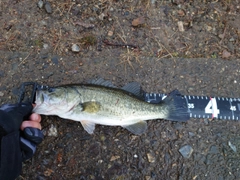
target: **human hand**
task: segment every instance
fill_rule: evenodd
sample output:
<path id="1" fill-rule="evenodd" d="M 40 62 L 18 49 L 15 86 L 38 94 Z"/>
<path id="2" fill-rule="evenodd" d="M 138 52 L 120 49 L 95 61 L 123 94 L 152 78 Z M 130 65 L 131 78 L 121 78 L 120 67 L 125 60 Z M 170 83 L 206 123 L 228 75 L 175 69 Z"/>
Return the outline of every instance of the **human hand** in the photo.
<path id="1" fill-rule="evenodd" d="M 22 161 L 31 158 L 35 152 L 36 148 L 36 145 L 40 143 L 43 139 L 43 135 L 41 131 L 41 127 L 40 123 L 41 119 L 40 115 L 34 114 L 30 115 L 33 107 L 31 103 L 21 103 L 19 104 L 6 104 L 0 107 L 0 179 L 14 179 L 20 174 L 22 165 Z M 22 121 L 26 119 L 28 121 Z"/>

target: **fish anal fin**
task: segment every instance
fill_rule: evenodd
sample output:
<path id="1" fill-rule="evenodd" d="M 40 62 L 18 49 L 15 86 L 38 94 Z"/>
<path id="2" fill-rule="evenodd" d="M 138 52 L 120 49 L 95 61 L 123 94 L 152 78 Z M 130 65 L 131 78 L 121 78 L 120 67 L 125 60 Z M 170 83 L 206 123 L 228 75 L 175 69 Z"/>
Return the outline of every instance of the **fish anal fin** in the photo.
<path id="1" fill-rule="evenodd" d="M 86 130 L 89 134 L 93 134 L 93 132 L 95 129 L 95 123 L 89 121 L 83 120 L 80 121 L 85 131 Z"/>
<path id="2" fill-rule="evenodd" d="M 83 110 L 85 112 L 91 113 L 95 113 L 99 111 L 101 106 L 99 102 L 93 101 L 89 101 L 87 102 L 86 102 L 82 104 Z"/>
<path id="3" fill-rule="evenodd" d="M 124 128 L 125 128 L 134 134 L 139 135 L 145 132 L 147 128 L 147 124 L 146 121 L 141 121 L 143 120 L 137 122 L 137 123 L 125 126 L 121 126 Z"/>

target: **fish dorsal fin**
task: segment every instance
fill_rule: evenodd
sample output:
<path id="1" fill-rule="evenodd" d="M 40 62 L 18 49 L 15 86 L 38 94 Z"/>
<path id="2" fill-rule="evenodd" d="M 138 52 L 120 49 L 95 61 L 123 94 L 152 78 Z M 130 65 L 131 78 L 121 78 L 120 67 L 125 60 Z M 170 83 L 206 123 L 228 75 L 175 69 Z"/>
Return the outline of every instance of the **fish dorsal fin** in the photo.
<path id="1" fill-rule="evenodd" d="M 93 132 L 95 128 L 95 123 L 89 121 L 83 120 L 80 121 L 85 131 L 86 130 L 89 134 L 93 134 Z"/>
<path id="2" fill-rule="evenodd" d="M 111 81 L 105 80 L 102 78 L 98 78 L 96 79 L 92 79 L 89 81 L 87 82 L 90 84 L 100 85 L 103 86 L 116 88 L 112 83 Z"/>
<path id="3" fill-rule="evenodd" d="M 139 83 L 135 82 L 130 82 L 132 83 L 129 83 L 122 87 L 122 89 L 133 94 L 142 99 L 143 97 L 143 91 Z"/>
<path id="4" fill-rule="evenodd" d="M 121 126 L 124 128 L 125 128 L 134 134 L 139 135 L 145 132 L 147 128 L 147 124 L 146 121 L 142 121 L 142 120 L 134 124 L 126 126 Z"/>

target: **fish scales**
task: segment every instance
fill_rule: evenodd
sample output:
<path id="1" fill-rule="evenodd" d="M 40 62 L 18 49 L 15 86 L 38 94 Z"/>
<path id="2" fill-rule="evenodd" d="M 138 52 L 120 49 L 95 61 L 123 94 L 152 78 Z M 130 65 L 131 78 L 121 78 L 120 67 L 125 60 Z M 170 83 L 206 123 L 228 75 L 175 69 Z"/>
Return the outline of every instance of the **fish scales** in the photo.
<path id="1" fill-rule="evenodd" d="M 168 106 L 161 106 L 153 104 L 150 104 L 141 100 L 140 100 L 135 96 L 131 94 L 118 89 L 107 88 L 103 87 L 86 86 L 78 87 L 76 85 L 76 88 L 81 95 L 80 99 L 83 99 L 79 102 L 82 103 L 90 101 L 94 101 L 99 102 L 101 106 L 100 111 L 105 114 L 108 113 L 116 116 L 116 118 L 120 118 L 124 118 L 128 119 L 128 117 L 125 117 L 126 115 L 130 118 L 134 118 L 138 120 L 142 118 L 148 118 L 150 115 L 150 118 L 166 118 L 168 115 Z"/>
<path id="2" fill-rule="evenodd" d="M 147 128 L 146 120 L 160 119 L 164 119 L 176 121 L 185 121 L 189 119 L 189 115 L 186 107 L 179 107 L 176 100 L 176 93 L 172 93 L 162 102 L 158 104 L 151 104 L 144 101 L 141 92 L 140 86 L 136 83 L 130 83 L 120 89 L 114 87 L 108 82 L 102 80 L 98 80 L 98 84 L 72 85 L 55 87 L 47 90 L 38 90 L 36 93 L 36 105 L 33 111 L 40 114 L 49 115 L 56 115 L 63 118 L 78 121 L 80 121 L 84 128 L 88 133 L 92 134 L 95 128 L 95 124 L 115 126 L 121 126 L 136 134 L 142 134 Z"/>

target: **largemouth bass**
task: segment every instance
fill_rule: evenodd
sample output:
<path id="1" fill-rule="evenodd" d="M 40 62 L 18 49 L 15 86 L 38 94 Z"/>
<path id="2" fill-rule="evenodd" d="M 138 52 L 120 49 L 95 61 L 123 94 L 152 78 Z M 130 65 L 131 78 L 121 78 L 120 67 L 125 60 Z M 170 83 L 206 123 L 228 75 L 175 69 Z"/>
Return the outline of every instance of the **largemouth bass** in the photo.
<path id="1" fill-rule="evenodd" d="M 83 127 L 88 133 L 92 134 L 95 128 L 95 124 L 114 126 L 121 126 L 135 134 L 142 134 L 147 128 L 146 120 L 161 119 L 176 121 L 185 121 L 189 119 L 189 115 L 187 112 L 186 107 L 179 106 L 175 99 L 175 92 L 166 97 L 160 104 L 151 104 L 144 101 L 143 92 L 139 84 L 135 82 L 127 84 L 123 88 L 119 89 L 115 87 L 108 81 L 101 79 L 93 81 L 89 84 L 60 86 L 46 90 L 38 90 L 36 93 L 35 109 L 34 107 L 33 112 L 44 115 L 56 115 L 62 118 L 71 120 L 80 121 Z"/>

